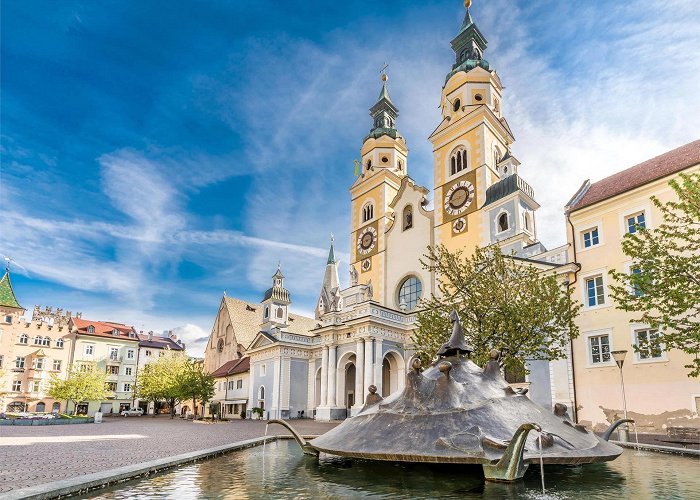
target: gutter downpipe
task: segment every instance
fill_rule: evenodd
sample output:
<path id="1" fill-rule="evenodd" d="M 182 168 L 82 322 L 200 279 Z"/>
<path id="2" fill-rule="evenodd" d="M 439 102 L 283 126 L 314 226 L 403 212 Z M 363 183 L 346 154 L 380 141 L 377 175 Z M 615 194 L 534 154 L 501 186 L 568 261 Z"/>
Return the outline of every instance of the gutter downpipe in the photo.
<path id="1" fill-rule="evenodd" d="M 567 222 L 571 229 L 572 238 L 571 243 L 573 251 L 573 262 L 575 266 L 574 277 L 573 282 L 567 282 L 567 293 L 573 283 L 576 283 L 578 273 L 581 267 L 577 262 L 576 247 L 576 241 L 575 230 L 570 218 L 570 211 L 567 206 L 565 213 Z M 576 396 L 577 392 L 576 389 L 574 358 L 573 339 L 570 339 L 571 359 L 572 378 L 573 400 L 574 406 L 573 410 L 574 422 L 579 424 L 578 415 L 577 400 Z"/>

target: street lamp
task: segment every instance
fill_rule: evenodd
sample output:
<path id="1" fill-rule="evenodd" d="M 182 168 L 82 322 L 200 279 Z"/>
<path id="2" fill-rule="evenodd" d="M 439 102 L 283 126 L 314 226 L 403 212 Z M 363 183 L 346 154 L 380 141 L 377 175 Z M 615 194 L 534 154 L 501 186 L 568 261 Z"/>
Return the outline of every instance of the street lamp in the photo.
<path id="1" fill-rule="evenodd" d="M 612 355 L 620 371 L 621 383 L 621 389 L 623 402 L 624 418 L 626 419 L 628 418 L 627 414 L 626 397 L 625 393 L 623 372 L 622 370 L 627 350 L 617 350 L 611 352 Z M 620 441 L 627 441 L 628 435 L 628 427 L 626 423 L 624 425 L 624 429 L 620 428 L 625 432 L 620 434 Z"/>

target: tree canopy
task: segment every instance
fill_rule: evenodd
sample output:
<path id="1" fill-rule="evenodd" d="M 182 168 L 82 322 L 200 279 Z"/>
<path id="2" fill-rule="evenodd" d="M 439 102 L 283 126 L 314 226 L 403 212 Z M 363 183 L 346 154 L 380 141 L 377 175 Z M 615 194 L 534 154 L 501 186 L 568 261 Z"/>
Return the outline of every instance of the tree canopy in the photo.
<path id="1" fill-rule="evenodd" d="M 450 252 L 444 246 L 428 247 L 428 253 L 422 261 L 424 267 L 438 276 L 438 293 L 420 302 L 417 318 L 418 326 L 412 337 L 418 354 L 424 362 L 432 362 L 440 345 L 448 340 L 451 328 L 448 316 L 452 308 L 458 312 L 468 342 L 473 348 L 472 359 L 480 365 L 489 359 L 489 351 L 495 347 L 501 352 L 501 361 L 505 367 L 515 371 L 523 371 L 527 359 L 555 360 L 565 357 L 569 340 L 578 336 L 578 329 L 573 320 L 582 306 L 571 298 L 572 290 L 563 287 L 554 274 L 544 272 L 529 263 L 503 255 L 498 246 L 477 248 L 472 256 L 465 256 L 462 251 Z"/>
<path id="2" fill-rule="evenodd" d="M 144 366 L 139 372 L 136 387 L 136 397 L 150 401 L 166 401 L 171 407 L 171 419 L 174 415 L 174 406 L 191 395 L 187 386 L 187 379 L 191 362 L 186 356 L 181 353 L 171 351 Z"/>
<path id="3" fill-rule="evenodd" d="M 93 363 L 82 362 L 73 366 L 65 380 L 59 378 L 55 374 L 51 376 L 48 394 L 53 398 L 57 400 L 65 400 L 69 402 L 73 402 L 75 408 L 78 403 L 82 401 L 88 401 L 101 400 L 105 399 L 108 393 L 106 382 L 106 372 L 96 369 L 96 365 Z"/>
<path id="4" fill-rule="evenodd" d="M 663 221 L 655 228 L 638 227 L 636 232 L 624 235 L 622 250 L 633 262 L 629 273 L 613 270 L 609 272 L 616 282 L 611 285 L 611 294 L 620 309 L 638 314 L 630 321 L 646 324 L 659 330 L 659 335 L 653 342 L 658 345 L 639 344 L 634 346 L 635 350 L 658 349 L 660 344 L 667 349 L 678 349 L 693 356 L 691 363 L 685 366 L 689 371 L 689 376 L 696 377 L 700 375 L 700 282 L 700 173 L 683 174 L 669 183 L 679 200 L 663 203 L 655 196 L 651 197 L 652 202 L 661 211 Z"/>

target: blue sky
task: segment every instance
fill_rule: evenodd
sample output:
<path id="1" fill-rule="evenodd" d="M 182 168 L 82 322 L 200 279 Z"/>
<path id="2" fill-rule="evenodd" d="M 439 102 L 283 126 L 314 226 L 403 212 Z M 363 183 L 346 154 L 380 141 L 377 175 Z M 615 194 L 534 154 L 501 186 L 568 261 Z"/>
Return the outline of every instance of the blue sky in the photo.
<path id="1" fill-rule="evenodd" d="M 246 300 L 259 301 L 280 259 L 297 313 L 311 313 L 320 286 L 330 233 L 334 232 L 344 282 L 349 246 L 349 187 L 353 180 L 353 161 L 370 126 L 368 111 L 380 91 L 379 68 L 388 61 L 391 96 L 400 109 L 398 124 L 410 147 L 409 172 L 419 183 L 432 187 L 432 153 L 427 137 L 439 121 L 439 93 L 454 56 L 448 43 L 456 33 L 464 13 L 461 0 L 408 2 L 375 2 L 222 2 L 3 2 L 1 22 L 1 92 L 0 253 L 13 257 L 13 281 L 20 301 L 27 309 L 37 304 L 83 311 L 84 317 L 118 321 L 153 330 L 177 329 L 197 354 L 211 327 L 223 291 Z M 541 240 L 550 248 L 565 242 L 562 206 L 585 179 L 596 180 L 697 138 L 700 127 L 700 59 L 700 10 L 693 0 L 598 2 L 475 0 L 471 14 L 490 43 L 485 55 L 506 86 L 502 108 L 516 136 L 515 153 L 542 206 L 537 216 Z"/>

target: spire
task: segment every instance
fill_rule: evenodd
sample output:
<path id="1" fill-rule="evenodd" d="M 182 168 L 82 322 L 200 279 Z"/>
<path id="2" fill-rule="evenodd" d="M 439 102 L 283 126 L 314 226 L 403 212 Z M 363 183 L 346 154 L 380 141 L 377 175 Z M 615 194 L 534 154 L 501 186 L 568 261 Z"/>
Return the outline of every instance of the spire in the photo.
<path id="1" fill-rule="evenodd" d="M 271 298 L 276 300 L 290 302 L 290 298 L 289 293 L 284 287 L 284 276 L 281 271 L 281 265 L 278 261 L 277 269 L 275 273 L 272 277 L 272 282 L 273 286 L 265 292 L 263 302 Z"/>
<path id="2" fill-rule="evenodd" d="M 4 275 L 0 281 L 0 307 L 4 307 L 25 310 L 18 302 L 15 295 L 11 284 L 9 272 L 9 266 L 6 266 L 6 269 Z"/>
<path id="3" fill-rule="evenodd" d="M 446 80 L 459 71 L 469 71 L 478 66 L 490 72 L 489 63 L 482 57 L 488 43 L 483 35 L 479 30 L 473 20 L 470 13 L 471 0 L 465 0 L 464 4 L 466 11 L 464 20 L 456 37 L 452 40 L 451 45 L 456 56 L 456 60 L 451 72 L 447 76 Z"/>
<path id="4" fill-rule="evenodd" d="M 387 65 L 385 64 L 381 71 L 382 87 L 377 102 L 370 109 L 370 114 L 373 119 L 373 126 L 365 140 L 371 137 L 378 138 L 383 135 L 387 135 L 393 138 L 401 137 L 395 127 L 396 118 L 398 117 L 399 111 L 392 101 L 389 94 L 387 82 L 388 82 L 388 76 L 386 72 Z"/>
<path id="5" fill-rule="evenodd" d="M 328 259 L 326 264 L 336 264 L 335 258 L 334 255 L 334 247 L 333 242 L 334 244 L 334 238 L 332 232 L 331 234 L 331 241 Z"/>

